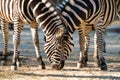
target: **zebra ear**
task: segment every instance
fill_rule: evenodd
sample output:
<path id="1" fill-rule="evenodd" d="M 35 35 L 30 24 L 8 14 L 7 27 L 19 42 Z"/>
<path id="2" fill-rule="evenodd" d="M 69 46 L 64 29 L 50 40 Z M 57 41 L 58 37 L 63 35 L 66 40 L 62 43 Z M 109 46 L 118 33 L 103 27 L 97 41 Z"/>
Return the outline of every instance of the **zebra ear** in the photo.
<path id="1" fill-rule="evenodd" d="M 55 36 L 57 38 L 61 38 L 64 33 L 65 29 L 64 28 L 61 28 L 57 29 Z"/>

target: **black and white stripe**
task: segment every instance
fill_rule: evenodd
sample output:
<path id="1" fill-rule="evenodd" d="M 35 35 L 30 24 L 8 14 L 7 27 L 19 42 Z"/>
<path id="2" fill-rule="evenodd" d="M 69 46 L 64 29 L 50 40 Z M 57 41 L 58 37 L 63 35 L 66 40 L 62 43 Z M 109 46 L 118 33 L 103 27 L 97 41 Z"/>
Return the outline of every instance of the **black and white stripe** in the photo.
<path id="1" fill-rule="evenodd" d="M 39 46 L 38 48 L 39 44 L 37 30 L 38 29 L 37 22 L 41 27 L 41 28 L 45 34 L 46 38 L 45 49 L 45 51 L 47 54 L 53 68 L 58 69 L 64 68 L 63 67 L 64 65 L 65 55 L 64 53 L 68 54 L 68 50 L 66 47 L 66 46 L 71 45 L 70 49 L 72 49 L 73 45 L 72 38 L 70 37 L 66 37 L 66 35 L 69 35 L 65 29 L 66 23 L 65 25 L 61 18 L 58 14 L 54 7 L 46 0 L 8 0 L 2 0 L 0 3 L 2 4 L 0 7 L 0 17 L 6 22 L 13 23 L 14 25 L 14 34 L 13 38 L 14 46 L 13 65 L 12 68 L 15 70 L 17 67 L 16 61 L 18 60 L 19 61 L 18 57 L 19 57 L 18 49 L 20 44 L 20 34 L 22 30 L 24 24 L 28 23 L 31 25 L 31 29 L 33 37 L 33 40 L 35 40 L 35 45 L 37 45 L 37 47 L 35 47 L 36 51 L 38 51 L 37 56 L 38 60 L 42 66 L 43 69 L 45 66 L 40 55 Z M 8 28 L 6 32 L 7 25 L 5 24 L 6 25 L 2 25 L 2 29 L 4 33 L 2 34 L 9 35 L 5 33 L 8 32 Z M 7 35 L 4 41 L 7 40 L 8 36 Z M 7 59 L 5 55 L 4 61 L 6 59 Z M 61 42 L 62 40 L 62 44 Z"/>
<path id="2" fill-rule="evenodd" d="M 120 20 L 120 0 L 115 0 L 117 8 L 117 15 L 119 18 Z"/>
<path id="3" fill-rule="evenodd" d="M 89 33 L 92 31 L 93 27 L 96 31 L 95 42 L 95 52 L 94 57 L 96 60 L 98 66 L 99 64 L 102 70 L 106 70 L 107 68 L 107 66 L 104 58 L 102 54 L 105 50 L 105 42 L 102 36 L 103 33 L 105 29 L 114 19 L 117 13 L 118 5 L 116 9 L 116 1 L 114 0 L 64 0 L 62 3 L 57 6 L 57 8 L 62 15 L 63 17 L 67 22 L 69 26 L 68 27 L 69 33 L 71 34 L 73 33 L 75 29 L 79 31 L 80 41 L 80 59 L 78 65 L 78 67 L 82 67 L 87 65 L 88 57 L 87 58 L 89 44 L 90 40 Z M 119 4 L 119 0 L 118 0 L 118 4 Z"/>
<path id="4" fill-rule="evenodd" d="M 38 37 L 36 37 L 38 34 L 37 30 L 38 26 L 36 22 L 34 17 L 33 16 L 33 12 L 31 11 L 29 6 L 26 6 L 29 4 L 26 4 L 28 0 L 23 0 L 23 3 L 22 1 L 21 3 L 22 0 L 18 1 L 14 0 L 1 0 L 0 3 L 1 7 L 0 5 L 0 13 L 1 23 L 3 35 L 4 46 L 3 57 L 2 65 L 6 65 L 8 53 L 8 49 L 7 51 L 8 45 L 9 36 L 8 29 L 8 23 L 10 23 L 14 24 L 15 32 L 14 30 L 13 41 L 15 47 L 14 48 L 14 56 L 16 53 L 18 57 L 18 48 L 20 44 L 20 34 L 22 30 L 24 24 L 29 23 L 31 25 L 31 29 L 33 40 L 33 41 L 35 48 L 37 60 L 38 60 L 40 65 L 41 65 L 42 68 L 45 68 L 45 66 L 42 60 L 41 54 L 40 53 L 39 42 Z M 15 55 L 14 58 L 16 58 Z M 30 10 L 27 10 L 28 9 Z M 18 61 L 19 63 L 19 60 Z"/>

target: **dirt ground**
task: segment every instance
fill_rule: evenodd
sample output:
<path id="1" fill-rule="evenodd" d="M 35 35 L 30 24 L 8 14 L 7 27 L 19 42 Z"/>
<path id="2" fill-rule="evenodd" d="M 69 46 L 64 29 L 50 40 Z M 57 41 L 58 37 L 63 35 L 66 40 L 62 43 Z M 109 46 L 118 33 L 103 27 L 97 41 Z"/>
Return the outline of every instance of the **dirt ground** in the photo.
<path id="1" fill-rule="evenodd" d="M 102 71 L 98 69 L 100 68 L 94 67 L 92 58 L 93 48 L 93 34 L 94 32 L 91 33 L 91 43 L 89 51 L 89 56 L 88 67 L 77 69 L 77 63 L 79 59 L 79 50 L 78 39 L 78 35 L 77 30 L 74 34 L 74 40 L 75 46 L 72 53 L 70 55 L 66 61 L 65 67 L 61 70 L 60 71 L 54 70 L 52 70 L 50 66 L 46 55 L 44 52 L 43 47 L 44 45 L 43 34 L 41 30 L 39 30 L 39 35 L 41 52 L 44 61 L 46 65 L 46 69 L 45 70 L 41 70 L 41 68 L 39 67 L 35 57 L 35 52 L 34 47 L 32 43 L 32 39 L 28 24 L 26 25 L 21 35 L 20 55 L 22 66 L 18 68 L 19 69 L 15 71 L 11 71 L 10 68 L 11 64 L 11 60 L 12 56 L 9 56 L 8 59 L 8 65 L 6 66 L 0 66 L 0 80 L 120 80 L 120 26 L 119 24 L 120 22 L 114 22 L 114 24 L 113 24 L 108 27 L 104 36 L 107 44 L 106 46 L 107 52 L 104 54 L 103 55 L 105 56 L 108 67 L 108 70 L 106 71 Z M 13 31 L 10 31 L 9 50 L 13 51 L 12 38 Z M 0 51 L 4 50 L 3 49 L 3 45 L 1 31 L 0 32 Z M 1 55 L 0 57 L 1 59 Z"/>

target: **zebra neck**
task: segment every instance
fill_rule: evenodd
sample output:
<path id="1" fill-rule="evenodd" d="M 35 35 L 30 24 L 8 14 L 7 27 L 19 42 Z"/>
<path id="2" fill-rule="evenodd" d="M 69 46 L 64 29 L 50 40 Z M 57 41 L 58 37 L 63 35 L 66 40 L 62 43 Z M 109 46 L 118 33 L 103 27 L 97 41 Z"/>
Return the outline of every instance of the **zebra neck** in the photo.
<path id="1" fill-rule="evenodd" d="M 70 21 L 71 19 L 70 20 L 70 15 L 69 11 L 72 11 L 67 9 L 70 5 L 71 5 L 75 4 L 74 0 L 63 0 L 62 3 L 58 4 L 56 7 L 57 11 L 60 12 L 61 16 L 63 17 L 66 22 L 68 26 L 67 27 L 68 31 L 72 34 L 75 30 L 74 26 L 76 26 Z M 68 12 L 68 13 L 67 14 L 67 12 Z"/>

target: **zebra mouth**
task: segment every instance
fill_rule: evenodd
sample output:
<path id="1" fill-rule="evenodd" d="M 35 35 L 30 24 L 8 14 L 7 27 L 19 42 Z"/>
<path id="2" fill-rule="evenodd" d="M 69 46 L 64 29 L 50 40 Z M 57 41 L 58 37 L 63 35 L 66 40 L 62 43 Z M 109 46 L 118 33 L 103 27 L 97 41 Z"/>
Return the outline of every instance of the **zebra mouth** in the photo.
<path id="1" fill-rule="evenodd" d="M 51 65 L 52 69 L 56 70 L 60 70 L 64 67 L 64 63 L 66 63 L 62 60 L 59 64 L 57 63 L 51 63 Z"/>

